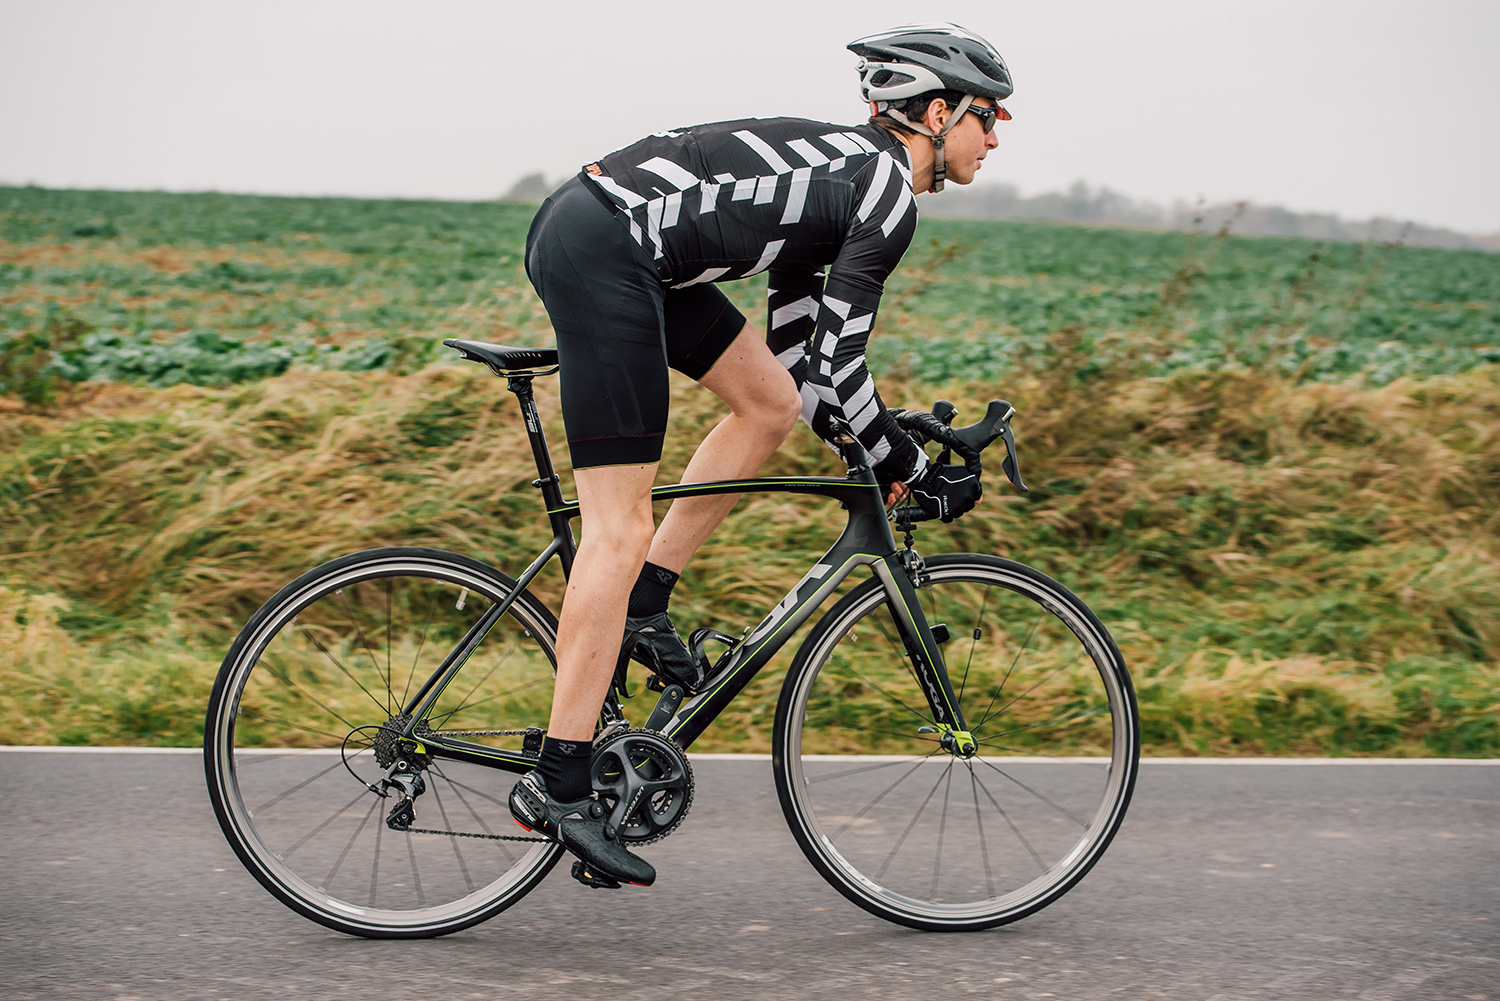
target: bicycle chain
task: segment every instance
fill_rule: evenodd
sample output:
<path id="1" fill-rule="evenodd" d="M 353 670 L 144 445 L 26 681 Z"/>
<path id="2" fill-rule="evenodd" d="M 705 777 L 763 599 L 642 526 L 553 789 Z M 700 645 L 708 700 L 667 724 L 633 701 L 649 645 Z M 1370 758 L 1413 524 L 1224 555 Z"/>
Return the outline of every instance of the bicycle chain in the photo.
<path id="1" fill-rule="evenodd" d="M 511 729 L 507 730 L 429 730 L 428 733 L 434 736 L 494 736 L 527 735 L 527 729 L 520 730 Z"/>
<path id="2" fill-rule="evenodd" d="M 443 830 L 412 828 L 404 828 L 404 833 L 429 834 L 476 839 L 532 843 L 544 843 L 551 842 L 549 838 L 505 835 L 481 834 Z M 434 736 L 501 736 L 526 735 L 527 730 L 451 730 L 427 731 Z"/>
<path id="3" fill-rule="evenodd" d="M 550 838 L 484 834 L 480 834 L 442 830 L 411 828 L 405 828 L 402 833 L 430 834 L 477 839 L 519 842 L 551 842 Z"/>

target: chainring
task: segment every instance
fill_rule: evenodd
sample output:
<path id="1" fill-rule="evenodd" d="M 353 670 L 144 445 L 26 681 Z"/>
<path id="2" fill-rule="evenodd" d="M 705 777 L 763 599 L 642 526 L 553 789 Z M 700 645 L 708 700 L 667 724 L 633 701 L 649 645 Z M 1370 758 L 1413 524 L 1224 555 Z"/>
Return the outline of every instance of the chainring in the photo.
<path id="1" fill-rule="evenodd" d="M 694 784 L 693 771 L 685 753 L 676 743 L 657 731 L 641 728 L 630 728 L 607 735 L 595 742 L 591 763 L 593 785 L 601 801 L 610 812 L 609 824 L 616 830 L 622 844 L 641 845 L 656 842 L 672 833 L 684 820 L 690 809 Z"/>

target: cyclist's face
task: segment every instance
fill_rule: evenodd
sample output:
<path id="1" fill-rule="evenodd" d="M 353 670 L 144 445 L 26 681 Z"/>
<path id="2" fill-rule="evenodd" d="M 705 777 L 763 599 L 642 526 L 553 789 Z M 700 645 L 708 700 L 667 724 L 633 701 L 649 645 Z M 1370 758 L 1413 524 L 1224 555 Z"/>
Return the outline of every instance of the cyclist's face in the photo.
<path id="1" fill-rule="evenodd" d="M 973 180 L 983 160 L 990 150 L 997 147 L 998 142 L 995 130 L 985 134 L 980 116 L 965 112 L 963 119 L 946 135 L 944 148 L 947 180 L 960 184 L 968 184 Z M 982 107 L 992 106 L 994 102 L 987 98 L 977 97 L 973 103 Z"/>

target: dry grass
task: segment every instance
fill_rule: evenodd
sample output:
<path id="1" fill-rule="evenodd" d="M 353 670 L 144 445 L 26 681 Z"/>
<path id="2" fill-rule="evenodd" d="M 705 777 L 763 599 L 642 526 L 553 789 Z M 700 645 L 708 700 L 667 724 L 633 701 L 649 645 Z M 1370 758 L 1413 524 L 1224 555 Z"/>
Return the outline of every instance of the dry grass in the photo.
<path id="1" fill-rule="evenodd" d="M 1003 387 L 1022 412 L 1017 424 L 1031 496 L 1021 499 L 992 475 L 984 505 L 952 526 L 924 529 L 921 548 L 996 552 L 1040 566 L 1084 596 L 1114 632 L 1139 683 L 1149 749 L 1156 753 L 1496 753 L 1500 586 L 1495 540 L 1500 520 L 1500 379 L 1494 369 L 1370 389 L 1244 373 L 1186 374 L 1160 379 L 1092 374 L 1052 362 Z M 6 576 L 0 741 L 192 742 L 218 653 L 250 611 L 293 576 L 340 553 L 386 545 L 427 545 L 466 552 L 515 573 L 545 542 L 528 449 L 504 386 L 475 367 L 437 367 L 412 376 L 297 373 L 235 389 L 91 387 L 48 416 L 11 407 L 0 418 L 0 577 Z M 763 494 L 745 500 L 689 570 L 673 605 L 680 622 L 739 631 L 782 595 L 835 536 L 839 520 L 827 503 Z M 766 750 L 777 677 L 773 668 L 705 736 L 702 748 Z M 717 414 L 695 387 L 679 381 L 662 481 L 671 482 Z M 830 472 L 836 460 L 801 430 L 766 472 Z M 561 441 L 553 383 L 537 387 L 552 441 Z M 929 389 L 892 383 L 888 402 L 929 406 Z M 974 384 L 948 396 L 975 416 L 992 389 Z M 534 590 L 555 607 L 562 580 L 550 571 Z"/>

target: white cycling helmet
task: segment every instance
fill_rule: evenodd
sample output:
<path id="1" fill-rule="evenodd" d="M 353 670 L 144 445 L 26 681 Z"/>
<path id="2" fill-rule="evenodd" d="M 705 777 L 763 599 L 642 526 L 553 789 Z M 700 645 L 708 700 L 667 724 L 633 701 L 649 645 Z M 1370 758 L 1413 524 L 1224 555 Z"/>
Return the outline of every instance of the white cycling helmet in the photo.
<path id="1" fill-rule="evenodd" d="M 957 124 L 976 96 L 988 97 L 999 107 L 999 102 L 1013 94 L 1013 85 L 1007 65 L 992 45 L 982 37 L 949 22 L 907 25 L 857 39 L 846 47 L 861 58 L 857 66 L 862 98 L 871 104 L 874 115 L 887 117 L 932 139 L 935 158 L 933 191 L 941 191 L 946 173 L 942 138 Z M 955 91 L 964 95 L 943 131 L 934 133 L 920 121 L 913 121 L 893 105 L 935 90 Z M 1009 113 L 1000 107 L 1000 120 L 1009 120 Z"/>

